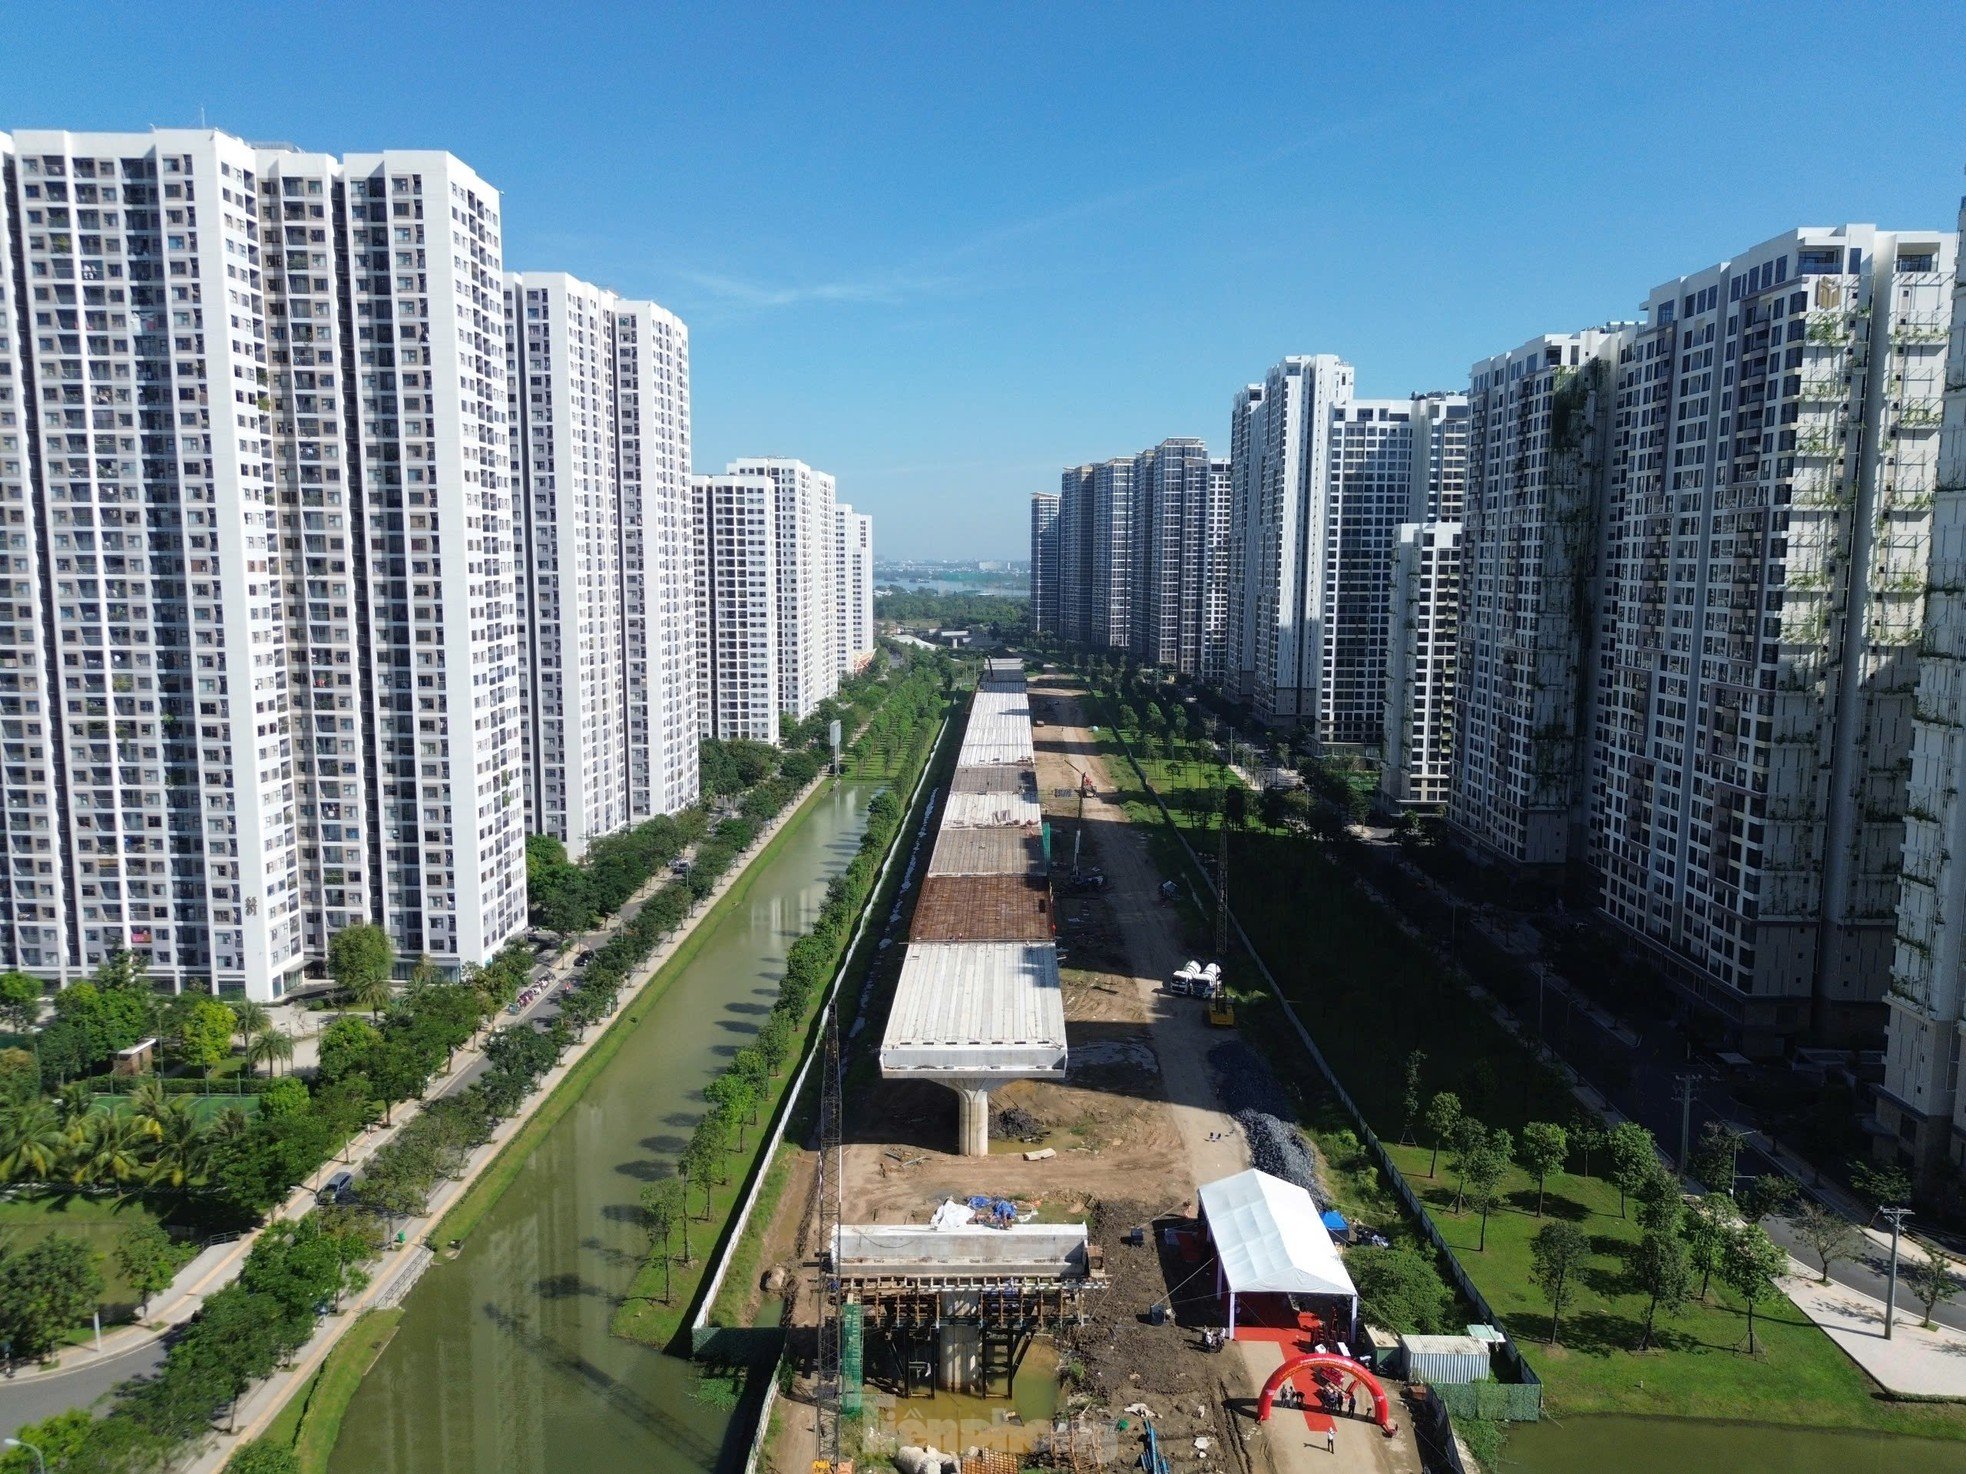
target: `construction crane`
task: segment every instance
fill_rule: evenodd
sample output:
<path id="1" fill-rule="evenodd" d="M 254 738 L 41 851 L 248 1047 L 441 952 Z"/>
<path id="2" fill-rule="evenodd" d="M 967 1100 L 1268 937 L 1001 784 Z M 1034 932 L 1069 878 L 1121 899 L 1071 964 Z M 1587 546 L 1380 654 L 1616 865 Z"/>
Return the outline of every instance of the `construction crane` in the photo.
<path id="1" fill-rule="evenodd" d="M 817 1168 L 816 1207 L 820 1271 L 820 1308 L 814 1382 L 819 1458 L 814 1461 L 815 1473 L 851 1469 L 842 1459 L 841 1437 L 842 1385 L 842 1282 L 834 1256 L 842 1213 L 842 1081 L 836 1004 L 829 1004 L 825 1016 L 821 1070 L 820 1146 Z"/>

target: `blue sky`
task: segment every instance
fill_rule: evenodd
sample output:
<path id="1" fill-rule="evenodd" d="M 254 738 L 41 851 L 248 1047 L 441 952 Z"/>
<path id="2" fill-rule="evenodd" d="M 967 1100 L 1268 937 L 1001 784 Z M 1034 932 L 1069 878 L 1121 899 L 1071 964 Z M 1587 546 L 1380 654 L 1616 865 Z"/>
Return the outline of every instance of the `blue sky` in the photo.
<path id="1" fill-rule="evenodd" d="M 1953 225 L 1966 161 L 1966 6 L 1597 6 L 1555 6 L 660 6 L 15 4 L 0 12 L 0 127 L 196 125 L 336 152 L 381 146 L 448 147 L 504 191 L 507 265 L 568 271 L 668 305 L 692 325 L 697 468 L 744 454 L 794 454 L 838 475 L 842 497 L 875 514 L 880 551 L 907 556 L 1021 556 L 1028 492 L 1056 487 L 1057 467 L 1191 434 L 1223 446 L 1231 392 L 1287 352 L 1338 352 L 1355 362 L 1364 394 L 1462 386 L 1469 362 L 1538 334 L 1630 315 L 1648 288 L 1797 224 Z"/>

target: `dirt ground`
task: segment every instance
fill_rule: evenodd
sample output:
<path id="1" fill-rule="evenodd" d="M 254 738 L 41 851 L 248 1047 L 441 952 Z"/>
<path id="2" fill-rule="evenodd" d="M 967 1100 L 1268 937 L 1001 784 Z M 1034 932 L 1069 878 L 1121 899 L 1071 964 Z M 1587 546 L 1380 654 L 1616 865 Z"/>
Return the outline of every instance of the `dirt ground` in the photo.
<path id="1" fill-rule="evenodd" d="M 1132 1467 L 1139 1455 L 1137 1404 L 1150 1409 L 1174 1470 L 1219 1469 L 1255 1474 L 1371 1470 L 1378 1474 L 1409 1474 L 1420 1467 L 1409 1436 L 1389 1443 L 1362 1420 L 1341 1427 L 1337 1460 L 1307 1440 L 1301 1416 L 1281 1415 L 1259 1429 L 1253 1418 L 1255 1392 L 1281 1355 L 1268 1343 L 1235 1342 L 1226 1352 L 1207 1352 L 1198 1327 L 1218 1322 L 1209 1286 L 1193 1284 L 1193 1268 L 1162 1252 L 1154 1233 L 1138 1248 L 1122 1242 L 1127 1228 L 1194 1211 L 1197 1185 L 1247 1168 L 1248 1147 L 1218 1097 L 1206 1055 L 1225 1036 L 1207 1025 L 1199 1001 L 1168 995 L 1162 982 L 1188 958 L 1179 916 L 1157 900 L 1160 881 L 1144 836 L 1130 826 L 1070 689 L 1042 679 L 1033 683 L 1040 790 L 1053 825 L 1057 870 L 1068 871 L 1076 838 L 1081 866 L 1102 868 L 1108 881 L 1103 891 L 1061 894 L 1058 909 L 1071 1072 L 1065 1083 L 1016 1081 L 993 1096 L 992 1154 L 988 1160 L 953 1156 L 956 1111 L 953 1093 L 926 1082 L 878 1082 L 850 1093 L 844 1154 L 845 1217 L 858 1222 L 925 1222 L 944 1196 L 984 1193 L 1016 1199 L 1049 1221 L 1088 1218 L 1107 1257 L 1109 1285 L 1060 1349 L 1069 1406 L 1100 1409 L 1108 1431 L 1123 1417 L 1131 1430 L 1106 1452 L 1112 1466 Z M 809 1468 L 811 1411 L 796 1388 L 780 1419 L 786 1434 L 773 1450 L 775 1468 L 802 1474 Z M 818 1270 L 809 1234 L 778 1224 L 771 1235 L 774 1250 L 798 1252 L 809 1286 Z M 810 1207 L 809 1177 L 785 1196 L 780 1219 Z M 1076 788 L 1085 773 L 1095 789 L 1084 801 L 1055 795 Z M 1153 1325 L 1149 1306 L 1170 1301 L 1174 1318 Z M 1022 1155 L 1043 1146 L 1057 1155 L 1034 1163 Z M 817 1306 L 809 1289 L 799 1309 Z"/>

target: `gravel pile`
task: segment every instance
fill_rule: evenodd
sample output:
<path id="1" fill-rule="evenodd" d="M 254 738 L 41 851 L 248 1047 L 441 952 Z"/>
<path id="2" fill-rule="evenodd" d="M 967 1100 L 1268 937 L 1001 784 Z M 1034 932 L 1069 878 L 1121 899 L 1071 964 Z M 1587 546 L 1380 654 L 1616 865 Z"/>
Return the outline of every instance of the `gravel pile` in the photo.
<path id="1" fill-rule="evenodd" d="M 1290 1124 L 1266 1112 L 1244 1108 L 1234 1114 L 1248 1141 L 1253 1164 L 1256 1168 L 1307 1190 L 1321 1207 L 1329 1200 L 1318 1175 L 1316 1159 L 1299 1132 Z"/>
<path id="2" fill-rule="evenodd" d="M 1279 1087 L 1266 1062 L 1246 1044 L 1237 1039 L 1230 1039 L 1211 1047 L 1207 1057 L 1219 1096 L 1231 1114 L 1252 1109 L 1287 1119 L 1293 1112 L 1293 1105 L 1286 1093 Z"/>

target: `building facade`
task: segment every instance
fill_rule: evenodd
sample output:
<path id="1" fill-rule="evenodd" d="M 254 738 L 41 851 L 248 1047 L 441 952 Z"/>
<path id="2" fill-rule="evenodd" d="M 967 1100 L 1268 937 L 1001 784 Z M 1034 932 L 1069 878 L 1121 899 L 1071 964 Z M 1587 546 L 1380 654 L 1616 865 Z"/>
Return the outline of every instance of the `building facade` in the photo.
<path id="1" fill-rule="evenodd" d="M 1034 493 L 1031 498 L 1030 583 L 1031 624 L 1033 635 L 1042 638 L 1055 639 L 1063 637 L 1059 616 L 1060 590 L 1060 497 L 1052 493 Z"/>
<path id="2" fill-rule="evenodd" d="M 1883 1160 L 1903 1162 L 1926 1191 L 1966 1171 L 1966 1101 L 1960 1090 L 1960 1050 L 1966 1027 L 1966 935 L 1959 924 L 1966 911 L 1966 755 L 1966 439 L 1966 263 L 1955 263 L 1939 425 L 1930 424 L 1936 343 L 1946 328 L 1923 302 L 1893 319 L 1892 337 L 1909 351 L 1904 375 L 1914 421 L 1891 449 L 1894 456 L 1922 463 L 1936 437 L 1938 462 L 1931 512 L 1931 550 L 1926 582 L 1900 893 L 1889 985 L 1884 1079 L 1876 1099 L 1874 1152 Z M 1966 206 L 1959 223 L 1966 234 Z"/>
<path id="3" fill-rule="evenodd" d="M 836 530 L 834 478 L 796 459 L 769 457 L 733 461 L 726 474 L 762 476 L 773 486 L 779 689 L 780 710 L 800 720 L 837 691 L 839 671 L 836 578 L 833 544 Z"/>
<path id="4" fill-rule="evenodd" d="M 403 953 L 451 966 L 484 960 L 525 924 L 513 507 L 507 473 L 499 195 L 449 154 L 402 150 L 334 158 L 189 129 L 100 134 L 22 130 L 0 145 L 6 197 L 0 327 L 0 496 L 16 525 L 0 639 L 0 714 L 9 772 L 1 952 L 7 965 L 66 983 L 123 948 L 139 952 L 158 981 L 273 999 L 291 989 L 343 925 L 381 923 Z"/>
<path id="5" fill-rule="evenodd" d="M 1138 555 L 1136 547 L 1135 463 L 1132 457 L 1121 457 L 1102 462 L 1092 468 L 1090 553 L 1093 561 L 1084 642 L 1092 647 L 1123 650 L 1130 647 Z"/>
<path id="6" fill-rule="evenodd" d="M 776 744 L 782 707 L 780 613 L 776 487 L 770 476 L 734 468 L 721 475 L 693 477 L 693 552 L 696 569 L 697 703 L 702 735 L 723 740 L 744 739 Z"/>
<path id="7" fill-rule="evenodd" d="M 1455 707 L 1462 527 L 1457 521 L 1402 524 L 1397 531 L 1392 572 L 1380 793 L 1385 803 L 1396 808 L 1438 809 L 1445 805 L 1454 768 Z"/>
<path id="8" fill-rule="evenodd" d="M 1617 363 L 1591 783 L 1591 850 L 1607 915 L 1654 951 L 1690 996 L 1721 1016 L 1750 1050 L 1805 1031 L 1829 1038 L 1875 1026 L 1892 964 L 1936 474 L 1944 305 L 1954 261 L 1953 236 L 1846 227 L 1794 231 L 1654 290 Z"/>
<path id="9" fill-rule="evenodd" d="M 874 592 L 872 518 L 845 504 L 836 504 L 834 537 L 835 633 L 838 644 L 837 672 L 841 677 L 861 671 L 871 662 L 875 651 Z"/>
<path id="10" fill-rule="evenodd" d="M 1559 867 L 1585 860 L 1594 680 L 1613 376 L 1632 329 L 1616 325 L 1572 334 L 1547 335 L 1472 366 L 1470 462 L 1462 535 L 1461 654 L 1456 676 L 1456 759 L 1448 802 L 1448 820 L 1464 842 L 1516 866 Z"/>
<path id="11" fill-rule="evenodd" d="M 691 543 L 677 490 L 688 456 L 687 335 L 679 322 L 653 303 L 632 303 L 562 273 L 527 273 L 506 277 L 512 473 L 520 531 L 520 622 L 523 634 L 528 829 L 560 838 L 577 860 L 593 840 L 657 812 L 672 812 L 696 797 L 695 675 L 680 655 L 692 648 Z"/>

